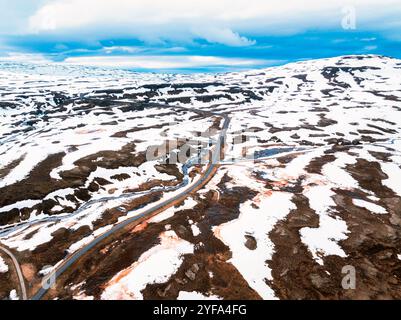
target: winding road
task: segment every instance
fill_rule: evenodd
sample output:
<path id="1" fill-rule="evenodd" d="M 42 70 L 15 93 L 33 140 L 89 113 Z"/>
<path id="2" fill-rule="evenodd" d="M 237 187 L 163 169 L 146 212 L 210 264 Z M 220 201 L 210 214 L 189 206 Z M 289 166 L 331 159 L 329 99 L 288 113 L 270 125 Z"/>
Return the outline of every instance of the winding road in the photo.
<path id="1" fill-rule="evenodd" d="M 217 113 L 205 110 L 188 108 L 174 105 L 151 103 L 149 107 L 167 108 L 180 109 L 198 113 L 209 116 L 217 116 L 224 119 L 224 123 L 213 151 L 210 157 L 211 160 L 207 168 L 200 178 L 188 187 L 188 183 L 179 185 L 171 189 L 164 189 L 164 191 L 169 191 L 182 189 L 180 193 L 153 206 L 139 214 L 120 223 L 115 225 L 108 231 L 98 236 L 85 246 L 67 257 L 52 271 L 52 276 L 59 277 L 72 267 L 80 259 L 90 252 L 89 251 L 118 232 L 129 226 L 130 228 L 176 204 L 186 199 L 189 195 L 205 185 L 213 176 L 216 171 L 218 165 L 222 163 L 220 157 L 221 151 L 225 141 L 228 127 L 230 123 L 230 118 L 225 114 Z M 4 251 L 12 260 L 18 275 L 23 299 L 27 299 L 26 289 L 22 272 L 17 260 L 10 251 L 0 246 L 0 250 Z M 31 298 L 33 300 L 40 300 L 46 295 L 49 289 L 42 286 Z M 90 201 L 76 211 L 75 214 L 79 213 L 94 203 Z M 105 197 L 94 202 L 102 202 L 114 199 L 116 197 Z M 112 102 L 123 104 L 132 103 L 129 101 L 117 100 Z M 309 151 L 304 149 L 298 150 L 296 149 L 291 152 L 298 151 Z M 134 194 L 128 194 L 124 197 L 130 197 Z M 249 159 L 243 159 L 243 161 L 249 161 Z M 148 191 L 153 192 L 154 190 Z"/>
<path id="2" fill-rule="evenodd" d="M 81 212 L 98 203 L 103 203 L 111 200 L 127 198 L 126 199 L 160 191 L 168 192 L 177 190 L 184 187 L 188 184 L 188 180 L 184 178 L 184 181 L 178 185 L 170 187 L 158 187 L 148 191 L 127 193 L 119 196 L 108 196 L 86 202 L 72 213 L 62 215 L 45 217 L 39 220 L 18 222 L 18 223 L 8 225 L 5 227 L 0 227 L 0 236 L 3 237 L 16 232 L 17 230 L 22 231 L 27 228 L 47 222 L 59 222 L 65 219 L 69 219 L 81 213 Z M 225 115 L 195 108 L 191 109 L 186 107 L 157 103 L 149 103 L 146 108 L 171 108 L 184 110 L 193 112 L 208 116 L 213 116 L 226 117 Z M 99 99 L 95 99 L 79 97 L 79 98 L 68 100 L 72 102 L 83 99 L 86 101 L 90 101 L 95 103 L 100 101 Z M 109 103 L 122 104 L 133 103 L 132 101 L 118 100 L 108 100 Z M 43 129 L 32 134 L 32 136 L 38 134 L 47 129 Z"/>
<path id="3" fill-rule="evenodd" d="M 183 109 L 220 117 L 224 119 L 223 125 L 214 149 L 211 153 L 209 164 L 201 178 L 187 188 L 183 190 L 178 194 L 160 203 L 155 205 L 141 213 L 114 226 L 113 228 L 97 237 L 85 246 L 69 256 L 58 266 L 52 271 L 51 276 L 57 278 L 67 271 L 71 266 L 92 249 L 100 243 L 110 237 L 117 232 L 128 226 L 134 226 L 144 220 L 148 219 L 158 213 L 184 200 L 193 192 L 204 186 L 213 176 L 221 159 L 220 159 L 222 147 L 225 143 L 227 130 L 230 123 L 230 119 L 227 115 L 201 110 L 191 109 L 177 106 L 163 105 L 158 104 L 157 107 L 166 107 Z M 31 300 L 39 300 L 43 298 L 48 291 L 50 289 L 42 286 L 31 298 Z"/>

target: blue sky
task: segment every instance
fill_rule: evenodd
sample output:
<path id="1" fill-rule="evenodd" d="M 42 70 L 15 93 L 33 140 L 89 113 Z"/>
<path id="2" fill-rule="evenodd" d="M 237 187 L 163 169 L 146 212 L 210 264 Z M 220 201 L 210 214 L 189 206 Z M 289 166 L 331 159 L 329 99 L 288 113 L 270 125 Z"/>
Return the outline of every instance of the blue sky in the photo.
<path id="1" fill-rule="evenodd" d="M 0 60 L 38 62 L 52 62 L 126 68 L 141 71 L 183 72 L 204 71 L 222 71 L 248 69 L 278 65 L 294 61 L 350 54 L 380 54 L 401 58 L 401 0 L 383 0 L 379 2 L 371 0 L 335 0 L 326 2 L 313 0 L 204 0 L 200 2 L 187 0 L 0 0 Z"/>

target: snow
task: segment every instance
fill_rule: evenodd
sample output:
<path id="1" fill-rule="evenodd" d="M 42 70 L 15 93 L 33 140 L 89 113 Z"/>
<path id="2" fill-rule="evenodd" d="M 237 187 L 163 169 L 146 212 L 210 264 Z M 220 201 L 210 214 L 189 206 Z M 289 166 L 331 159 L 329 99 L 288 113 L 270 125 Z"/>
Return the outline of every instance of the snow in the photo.
<path id="1" fill-rule="evenodd" d="M 151 218 L 148 222 L 151 223 L 158 223 L 168 219 L 172 217 L 176 213 L 180 211 L 191 209 L 192 209 L 197 205 L 197 201 L 190 197 L 185 200 L 183 204 L 178 207 L 171 207 L 165 210 L 159 214 Z"/>
<path id="2" fill-rule="evenodd" d="M 40 162 L 57 153 L 65 152 L 61 165 L 51 170 L 50 177 L 59 181 L 62 171 L 76 168 L 75 161 L 101 151 L 117 151 L 129 143 L 135 142 L 134 154 L 146 151 L 148 147 L 179 137 L 204 141 L 204 137 L 198 138 L 193 132 L 211 127 L 212 117 L 199 117 L 196 112 L 150 108 L 124 112 L 116 104 L 107 109 L 108 113 L 99 106 L 95 106 L 87 111 L 76 110 L 79 103 L 67 103 L 64 110 L 55 110 L 54 92 L 73 98 L 83 94 L 101 98 L 103 94 L 93 92 L 98 89 L 123 89 L 123 93 L 139 94 L 136 99 L 164 103 L 166 98 L 191 97 L 187 107 L 228 113 L 232 119 L 227 134 L 227 141 L 231 141 L 242 130 L 257 128 L 250 141 L 232 147 L 226 157 L 231 163 L 224 163 L 206 187 L 198 192 L 202 197 L 210 190 L 223 194 L 218 185 L 226 172 L 232 180 L 225 184 L 226 188 L 247 187 L 259 193 L 257 197 L 241 204 L 239 218 L 214 229 L 215 235 L 230 247 L 233 255 L 230 261 L 258 293 L 265 299 L 276 298 L 264 279 L 272 279 L 265 261 L 272 257 L 274 246 L 267 233 L 295 207 L 291 193 L 279 191 L 282 186 L 291 186 L 300 181 L 311 207 L 319 217 L 319 227 L 300 229 L 301 239 L 308 247 L 316 261 L 323 263 L 323 255 L 347 256 L 339 244 L 348 236 L 347 225 L 337 214 L 333 197 L 337 189 L 364 192 L 367 200 L 353 199 L 355 205 L 376 214 L 386 214 L 386 209 L 378 205 L 381 199 L 372 192 L 363 189 L 346 169 L 359 159 L 379 163 L 383 172 L 389 177 L 381 182 L 401 197 L 401 177 L 400 102 L 375 95 L 374 91 L 400 97 L 401 76 L 399 70 L 400 60 L 376 56 L 368 56 L 360 60 L 341 57 L 300 62 L 262 70 L 210 75 L 193 74 L 183 75 L 139 74 L 126 71 L 70 66 L 50 66 L 12 63 L 0 63 L 1 102 L 14 104 L 0 109 L 0 169 L 20 159 L 20 163 L 0 180 L 0 188 L 20 181 L 27 177 Z M 32 224 L 0 238 L 4 244 L 19 251 L 32 250 L 50 241 L 54 232 L 61 228 L 76 230 L 84 225 L 93 229 L 91 234 L 70 245 L 69 252 L 73 253 L 113 226 L 94 230 L 93 222 L 101 218 L 105 209 L 123 206 L 127 199 L 118 199 L 126 191 L 153 180 L 174 181 L 174 176 L 160 173 L 155 169 L 156 161 L 148 161 L 137 168 L 132 166 L 109 169 L 98 167 L 84 180 L 84 188 L 88 188 L 94 179 L 100 177 L 111 183 L 90 194 L 91 201 L 107 199 L 99 202 L 70 201 L 65 198 L 74 194 L 76 188 L 59 189 L 40 199 L 24 200 L 1 207 L 0 214 L 15 209 L 31 208 L 49 198 L 58 201 L 53 209 L 60 221 L 50 221 L 54 217 L 34 210 L 26 221 Z M 171 226 L 166 226 L 167 232 L 162 237 L 169 239 L 145 253 L 141 260 L 126 270 L 127 274 L 106 289 L 104 293 L 105 297 L 128 297 L 141 298 L 140 290 L 147 283 L 161 281 L 172 274 L 181 261 L 180 252 L 191 252 L 192 245 L 170 233 Z M 350 147 L 349 151 L 331 151 L 336 159 L 322 167 L 321 174 L 312 174 L 306 171 L 308 163 L 330 151 L 326 140 L 330 138 L 359 139 L 363 136 L 357 130 L 376 130 L 371 125 L 383 128 L 382 135 L 374 134 L 367 136 L 384 140 L 379 143 L 366 143 Z M 289 163 L 280 163 L 272 157 L 259 163 L 239 163 L 243 146 L 252 151 L 270 148 L 303 147 Z M 181 211 L 194 208 L 198 203 L 191 197 L 178 207 L 171 207 L 148 221 L 154 223 L 165 221 Z M 354 76 L 341 70 L 335 80 L 327 80 L 321 72 L 324 67 L 337 65 L 355 67 L 372 66 L 379 69 L 354 70 Z M 195 97 L 219 94 L 232 87 L 239 87 L 245 91 L 260 95 L 261 100 L 252 100 L 244 93 L 230 93 L 231 100 L 224 97 L 211 101 L 201 101 Z M 135 216 L 152 206 L 186 190 L 182 189 L 171 192 L 164 192 L 163 199 L 138 210 L 134 210 L 119 218 L 119 222 Z M 200 83 L 217 82 L 223 85 L 207 85 L 201 95 L 195 88 L 185 85 L 177 95 L 171 93 L 174 84 Z M 256 251 L 244 247 L 244 235 L 253 235 L 258 243 Z M 147 98 L 145 84 L 163 84 L 168 86 L 156 89 L 153 97 Z M 378 151 L 391 153 L 386 162 L 377 159 L 368 151 Z M 265 181 L 254 178 L 256 172 L 273 182 L 273 191 L 266 190 Z M 134 128 L 143 130 L 128 133 L 126 137 L 113 138 L 114 133 Z M 157 257 L 169 264 L 161 270 L 155 270 Z M 335 87 L 332 81 L 341 81 L 350 86 L 346 89 Z M 319 125 L 322 115 L 333 122 L 324 127 Z M 110 178 L 117 174 L 127 174 L 129 178 L 122 181 Z M 200 232 L 197 224 L 189 222 L 194 236 Z M 180 292 L 181 297 L 201 295 L 197 292 Z M 37 103 L 43 103 L 41 110 L 47 119 L 37 112 Z M 279 76 L 281 83 L 265 81 Z M 307 82 L 295 77 L 306 73 Z M 361 86 L 355 80 L 355 76 L 364 79 Z M 138 275 L 147 282 L 131 280 Z M 271 85 L 277 87 L 271 92 L 265 88 Z M 76 297 L 85 298 L 85 293 L 79 292 Z M 68 215 L 67 207 L 76 211 Z M 115 121 L 118 125 L 102 125 Z M 323 92 L 335 88 L 329 95 Z M 309 144 L 300 146 L 302 139 Z M 271 126 L 280 129 L 273 133 Z"/>
<path id="3" fill-rule="evenodd" d="M 292 209 L 296 208 L 291 200 L 292 194 L 281 192 L 275 192 L 270 195 L 264 196 L 258 199 L 258 209 L 252 206 L 256 199 L 247 202 L 241 205 L 240 210 L 240 216 L 235 220 L 216 227 L 213 229 L 215 236 L 228 246 L 232 253 L 232 258 L 228 261 L 233 264 L 252 288 L 264 299 L 276 299 L 274 292 L 266 283 L 265 279 L 272 279 L 271 272 L 266 263 L 272 257 L 274 250 L 274 246 L 268 235 L 278 221 L 286 217 Z M 245 240 L 244 236 L 250 234 L 257 240 L 257 246 L 256 250 L 249 250 L 244 244 Z"/>
<path id="4" fill-rule="evenodd" d="M 51 273 L 52 271 L 53 273 L 54 267 L 55 266 L 44 266 L 46 267 L 42 268 L 43 269 L 39 271 L 38 274 L 42 276 L 45 276 Z"/>
<path id="5" fill-rule="evenodd" d="M 193 253 L 194 247 L 191 243 L 181 239 L 176 235 L 174 231 L 166 231 L 160 235 L 161 243 L 142 254 L 137 261 L 127 269 L 120 272 L 111 279 L 100 297 L 104 300 L 138 300 L 143 298 L 141 291 L 145 288 L 147 284 L 158 283 L 162 283 L 166 281 L 177 271 L 183 260 L 182 255 L 186 254 Z"/>
<path id="6" fill-rule="evenodd" d="M 191 228 L 192 232 L 194 237 L 196 237 L 201 233 L 199 227 L 197 225 L 193 224 L 192 223 Z"/>
<path id="7" fill-rule="evenodd" d="M 337 152 L 336 157 L 337 159 L 333 162 L 326 164 L 322 169 L 322 173 L 324 177 L 332 183 L 340 187 L 348 189 L 358 188 L 359 186 L 358 182 L 354 179 L 351 176 L 344 168 L 348 165 L 356 163 L 356 158 L 342 152 Z"/>
<path id="8" fill-rule="evenodd" d="M 401 169 L 399 164 L 393 163 L 383 163 L 382 162 L 381 167 L 384 173 L 388 174 L 388 179 L 383 180 L 383 184 L 391 189 L 399 196 L 401 196 Z"/>
<path id="9" fill-rule="evenodd" d="M 371 202 L 366 201 L 358 199 L 353 199 L 353 204 L 359 207 L 364 208 L 371 212 L 378 214 L 386 214 L 388 213 L 386 209 L 382 207 Z"/>
<path id="10" fill-rule="evenodd" d="M 11 300 L 19 300 L 19 297 L 16 290 L 14 289 L 10 291 L 9 298 Z"/>
<path id="11" fill-rule="evenodd" d="M 143 164 L 137 168 L 135 167 L 129 167 L 114 169 L 96 168 L 98 169 L 90 174 L 87 180 L 86 187 L 89 187 L 90 182 L 97 178 L 102 178 L 112 182 L 110 185 L 104 186 L 105 188 L 104 192 L 93 195 L 93 199 L 97 199 L 103 196 L 108 195 L 110 190 L 117 190 L 113 192 L 114 196 L 122 195 L 124 190 L 130 189 L 134 189 L 138 187 L 142 184 L 150 180 L 155 180 L 168 181 L 175 180 L 177 177 L 166 174 L 158 172 L 154 167 L 159 163 L 156 161 L 148 161 Z M 113 176 L 118 174 L 128 174 L 130 178 L 120 181 L 110 178 Z"/>
<path id="12" fill-rule="evenodd" d="M 280 180 L 287 180 L 294 181 L 298 179 L 301 175 L 306 174 L 305 168 L 313 159 L 320 156 L 323 152 L 323 150 L 317 149 L 312 151 L 301 154 L 298 156 L 287 165 L 284 170 L 280 168 L 273 170 L 273 176 Z"/>
<path id="13" fill-rule="evenodd" d="M 67 250 L 69 253 L 73 253 L 76 251 L 77 251 L 85 246 L 95 239 L 95 238 L 104 233 L 108 231 L 113 227 L 112 225 L 108 225 L 108 226 L 103 227 L 95 230 L 92 234 L 72 244 Z"/>
<path id="14" fill-rule="evenodd" d="M 125 199 L 117 200 L 109 200 L 102 203 L 94 203 L 89 205 L 82 209 L 78 209 L 75 213 L 64 215 L 59 215 L 60 219 L 59 221 L 45 221 L 41 222 L 39 218 L 45 218 L 49 216 L 43 215 L 38 216 L 35 214 L 30 218 L 30 222 L 36 222 L 25 227 L 20 230 L 16 230 L 7 235 L 2 238 L 2 242 L 8 246 L 19 251 L 29 250 L 34 251 L 38 246 L 48 242 L 54 238 L 52 234 L 60 228 L 64 228 L 72 230 L 76 230 L 83 226 L 88 226 L 93 230 L 93 222 L 101 218 L 102 215 L 105 210 L 118 207 L 124 204 L 129 198 Z M 90 237 L 94 236 L 100 232 L 112 227 L 111 225 L 94 231 L 94 232 Z M 82 239 L 83 242 L 81 242 L 77 245 L 73 244 L 71 250 L 73 250 L 81 247 L 84 241 L 88 241 L 90 239 Z M 32 233 L 29 239 L 26 239 L 26 236 Z M 136 196 L 131 197 L 135 198 Z"/>
<path id="15" fill-rule="evenodd" d="M 192 181 L 182 188 L 175 190 L 167 192 L 165 194 L 161 199 L 155 202 L 148 204 L 143 207 L 139 209 L 128 212 L 126 216 L 122 217 L 121 217 L 117 220 L 120 222 L 138 215 L 144 212 L 150 208 L 156 205 L 163 203 L 168 199 L 170 199 L 177 195 L 185 193 L 185 191 L 190 189 L 200 178 L 198 175 L 196 178 L 192 180 Z M 167 216 L 171 216 L 171 212 L 167 214 Z M 194 204 L 193 202 L 188 206 L 192 206 Z M 155 221 L 158 221 L 157 217 Z M 149 219 L 150 222 L 153 219 Z M 163 215 L 162 218 L 164 218 Z"/>
<path id="16" fill-rule="evenodd" d="M 48 222 L 49 223 L 44 223 L 40 225 L 35 226 L 30 229 L 30 233 L 36 231 L 30 239 L 25 239 L 25 233 L 20 234 L 16 234 L 15 237 L 10 237 L 7 239 L 2 239 L 2 242 L 8 246 L 15 249 L 19 251 L 33 250 L 40 245 L 44 243 L 48 242 L 53 238 L 52 233 L 59 229 L 59 226 L 53 224 Z"/>
<path id="17" fill-rule="evenodd" d="M 73 299 L 76 300 L 94 300 L 94 296 L 89 296 L 87 295 L 83 292 L 79 292 L 78 294 L 73 296 Z"/>
<path id="18" fill-rule="evenodd" d="M 120 199 L 115 198 L 102 202 L 92 203 L 88 202 L 86 207 L 82 209 L 78 209 L 75 213 L 65 216 L 58 222 L 44 222 L 40 225 L 36 224 L 30 225 L 21 232 L 13 232 L 1 239 L 6 245 L 19 251 L 30 250 L 32 251 L 40 245 L 49 242 L 53 237 L 53 233 L 57 230 L 64 227 L 72 230 L 76 230 L 83 226 L 88 226 L 93 230 L 93 222 L 101 218 L 104 211 L 111 208 L 116 208 L 124 204 L 129 198 Z M 162 199 L 154 203 L 149 204 L 139 209 L 131 211 L 119 218 L 119 222 L 123 221 L 138 215 L 151 207 L 164 201 L 168 198 L 172 197 L 182 192 L 186 189 L 191 187 L 198 180 L 194 179 L 183 189 L 174 190 L 166 193 Z M 68 249 L 72 252 L 80 248 L 93 239 L 96 235 L 96 231 L 91 235 L 84 239 L 79 240 L 77 244 L 74 244 Z M 182 208 L 178 208 L 177 211 L 193 208 L 197 202 L 192 199 L 187 199 Z M 35 232 L 29 239 L 25 239 L 26 235 L 32 232 Z M 140 196 L 140 194 L 130 197 L 135 198 Z M 171 210 L 167 215 L 171 215 Z M 157 218 L 153 221 L 158 221 Z"/>
<path id="19" fill-rule="evenodd" d="M 229 175 L 231 179 L 230 181 L 226 183 L 226 187 L 231 188 L 238 186 L 246 186 L 251 189 L 259 190 L 259 189 L 263 188 L 263 183 L 258 181 L 254 179 L 251 175 L 253 168 L 245 165 L 241 166 L 242 165 L 234 165 L 229 167 Z"/>
<path id="20" fill-rule="evenodd" d="M 219 184 L 221 180 L 227 172 L 227 170 L 225 167 L 221 167 L 216 173 L 205 187 L 198 191 L 198 194 L 203 195 L 207 193 L 211 190 L 217 190 L 218 192 L 218 187 L 217 185 Z"/>
<path id="21" fill-rule="evenodd" d="M 195 291 L 191 292 L 184 291 L 180 291 L 178 296 L 177 300 L 222 300 L 222 298 L 218 296 L 214 295 L 206 295 Z"/>
<path id="22" fill-rule="evenodd" d="M 12 210 L 15 209 L 31 208 L 36 205 L 40 203 L 42 201 L 34 200 L 22 200 L 24 201 L 20 201 L 11 205 L 10 205 L 0 208 L 0 213 L 3 212 L 7 212 Z"/>
<path id="23" fill-rule="evenodd" d="M 0 255 L 0 273 L 4 273 L 8 272 L 9 268 L 8 266 L 2 257 Z"/>

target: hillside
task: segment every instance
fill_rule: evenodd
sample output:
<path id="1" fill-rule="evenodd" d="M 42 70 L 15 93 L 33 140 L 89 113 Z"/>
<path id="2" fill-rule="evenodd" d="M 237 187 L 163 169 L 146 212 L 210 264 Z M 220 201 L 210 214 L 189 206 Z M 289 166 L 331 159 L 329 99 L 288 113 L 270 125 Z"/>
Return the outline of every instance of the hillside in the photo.
<path id="1" fill-rule="evenodd" d="M 56 288 L 47 292 L 46 298 L 107 299 L 173 299 L 202 298 L 225 299 L 361 299 L 401 298 L 401 60 L 381 56 L 365 55 L 306 61 L 261 70 L 219 74 L 162 75 L 74 66 L 0 63 L 0 245 L 11 250 L 21 266 L 30 296 L 36 293 L 44 276 L 57 269 L 75 253 L 86 251 L 57 278 Z M 6 298 L 21 292 L 7 257 L 0 258 L 0 298 Z M 344 265 L 356 268 L 356 290 L 344 290 L 341 285 Z M 149 158 L 150 147 L 163 151 L 157 157 Z M 131 221 L 123 230 L 113 231 L 123 221 Z M 92 248 L 91 243 L 108 232 L 107 236 Z M 169 205 L 178 196 L 186 196 Z M 159 203 L 163 210 L 153 210 Z"/>

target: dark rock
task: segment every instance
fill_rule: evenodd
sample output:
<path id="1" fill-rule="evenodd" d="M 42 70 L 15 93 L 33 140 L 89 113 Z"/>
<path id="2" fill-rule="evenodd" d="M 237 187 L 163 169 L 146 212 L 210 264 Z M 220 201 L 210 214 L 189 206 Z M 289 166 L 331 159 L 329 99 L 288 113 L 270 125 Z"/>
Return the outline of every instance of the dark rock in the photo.
<path id="1" fill-rule="evenodd" d="M 256 250 L 257 246 L 257 242 L 255 238 L 253 236 L 249 235 L 245 235 L 246 240 L 245 242 L 245 246 L 250 250 Z"/>

